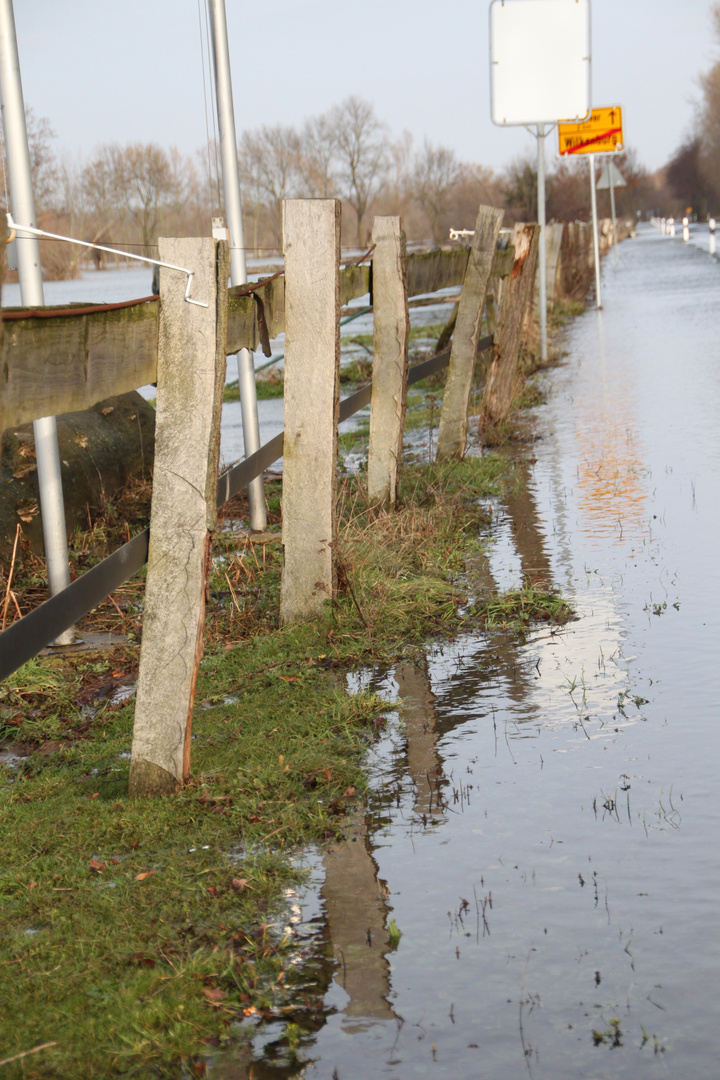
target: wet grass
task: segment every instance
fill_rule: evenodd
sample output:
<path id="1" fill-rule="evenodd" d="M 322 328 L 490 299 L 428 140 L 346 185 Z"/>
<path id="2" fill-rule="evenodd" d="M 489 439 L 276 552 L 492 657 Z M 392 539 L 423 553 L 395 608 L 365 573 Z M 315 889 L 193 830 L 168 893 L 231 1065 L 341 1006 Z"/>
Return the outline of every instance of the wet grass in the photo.
<path id="1" fill-rule="evenodd" d="M 282 630 L 278 618 L 283 549 L 278 542 L 254 543 L 241 528 L 246 506 L 241 498 L 229 506 L 215 538 L 206 621 L 206 654 L 200 669 L 193 723 L 193 779 L 177 796 L 134 802 L 126 797 L 134 704 L 117 696 L 136 679 L 142 611 L 142 578 L 91 618 L 131 639 L 113 652 L 37 658 L 0 687 L 1 736 L 17 757 L 0 765 L 0 894 L 3 912 L 1 1045 L 7 1058 L 47 1042 L 55 1044 L 6 1068 L 7 1077 L 201 1076 L 207 1054 L 233 1037 L 233 1025 L 247 1017 L 277 1018 L 295 1024 L 302 953 L 283 927 L 283 894 L 299 880 L 289 854 L 307 844 L 341 836 L 346 812 L 363 803 L 365 750 L 383 726 L 381 703 L 372 695 L 346 693 L 344 672 L 371 662 L 389 662 L 411 654 L 431 637 L 448 638 L 469 625 L 559 617 L 548 597 L 492 598 L 490 607 L 470 609 L 466 558 L 482 548 L 488 523 L 485 501 L 508 483 L 508 459 L 491 455 L 446 465 L 404 468 L 397 514 L 380 514 L 369 504 L 362 479 L 346 477 L 339 487 L 338 597 L 315 624 Z M 75 538 L 75 558 L 89 564 L 129 527 L 130 510 L 119 500 L 106 522 L 97 522 Z M 22 603 L 36 586 L 38 567 L 24 551 L 15 578 Z M 266 487 L 270 529 L 279 526 L 281 489 L 272 479 Z M 133 521 L 143 516 L 136 498 Z"/>

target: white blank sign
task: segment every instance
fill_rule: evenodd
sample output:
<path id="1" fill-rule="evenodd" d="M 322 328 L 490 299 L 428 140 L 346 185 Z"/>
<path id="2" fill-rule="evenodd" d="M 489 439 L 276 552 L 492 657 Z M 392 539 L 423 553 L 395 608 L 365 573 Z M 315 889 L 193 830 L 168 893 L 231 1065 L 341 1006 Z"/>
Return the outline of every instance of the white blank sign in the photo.
<path id="1" fill-rule="evenodd" d="M 590 0 L 492 0 L 490 11 L 491 116 L 494 123 L 501 126 L 552 123 L 559 120 L 583 120 L 590 112 Z"/>

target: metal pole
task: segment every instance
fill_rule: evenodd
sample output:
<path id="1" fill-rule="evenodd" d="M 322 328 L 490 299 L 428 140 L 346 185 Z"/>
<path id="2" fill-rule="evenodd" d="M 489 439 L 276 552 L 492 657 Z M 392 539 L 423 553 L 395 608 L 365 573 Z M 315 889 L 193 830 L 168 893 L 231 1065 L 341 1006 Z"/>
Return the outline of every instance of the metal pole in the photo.
<path id="1" fill-rule="evenodd" d="M 538 184 L 538 221 L 540 229 L 538 271 L 540 350 L 540 356 L 541 362 L 546 362 L 548 355 L 547 326 L 547 310 L 546 209 L 545 163 L 544 145 L 545 141 L 545 124 L 537 124 L 537 162 Z"/>
<path id="2" fill-rule="evenodd" d="M 617 249 L 618 239 L 617 239 L 616 216 L 614 189 L 614 166 L 612 160 L 608 161 L 609 184 L 610 190 L 611 210 L 613 229 L 613 240 L 615 255 L 615 265 L 618 265 L 619 259 Z"/>
<path id="3" fill-rule="evenodd" d="M 602 308 L 601 283 L 600 278 L 599 247 L 598 232 L 597 203 L 595 181 L 595 154 L 589 154 L 592 216 L 593 232 L 594 257 L 596 286 L 596 302 L 598 311 Z"/>
<path id="4" fill-rule="evenodd" d="M 247 278 L 235 126 L 225 4 L 225 0 L 208 0 L 215 75 L 225 211 L 229 233 L 231 264 L 231 282 L 233 286 L 245 283 Z M 244 446 L 246 458 L 260 448 L 259 424 L 254 364 L 250 350 L 244 349 L 237 354 L 238 377 L 242 416 Z M 263 479 L 260 475 L 248 487 L 250 526 L 253 531 L 264 531 L 267 523 Z"/>
<path id="5" fill-rule="evenodd" d="M 22 87 L 12 0 L 0 0 L 0 93 L 8 172 L 10 199 L 15 219 L 35 227 L 36 221 Z M 48 582 L 51 595 L 57 594 L 70 583 L 68 555 L 60 464 L 55 417 L 44 417 L 33 422 L 39 490 Z M 22 306 L 34 307 L 45 306 L 38 241 L 36 237 L 18 230 L 16 246 Z M 58 637 L 55 644 L 62 645 L 71 643 L 76 635 L 72 627 Z"/>

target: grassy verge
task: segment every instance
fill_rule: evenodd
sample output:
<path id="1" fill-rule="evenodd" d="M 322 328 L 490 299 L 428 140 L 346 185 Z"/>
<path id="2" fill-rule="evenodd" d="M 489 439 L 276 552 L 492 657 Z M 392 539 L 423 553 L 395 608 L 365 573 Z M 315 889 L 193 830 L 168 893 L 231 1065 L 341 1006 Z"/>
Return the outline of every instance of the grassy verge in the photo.
<path id="1" fill-rule="evenodd" d="M 135 677 L 139 647 L 132 643 L 108 655 L 39 658 L 20 671 L 0 689 L 0 713 L 5 761 L 0 767 L 0 893 L 3 913 L 1 1045 L 6 1058 L 48 1041 L 54 1045 L 6 1068 L 5 1075 L 31 1077 L 202 1076 L 204 1055 L 231 1037 L 233 1024 L 247 1015 L 293 1019 L 298 949 L 276 928 L 283 890 L 298 878 L 288 854 L 301 846 L 341 834 L 345 813 L 361 803 L 365 782 L 361 765 L 368 745 L 383 724 L 379 702 L 371 696 L 347 694 L 342 673 L 355 666 L 405 655 L 431 636 L 455 634 L 467 621 L 500 619 L 495 609 L 468 614 L 465 558 L 482 547 L 487 498 L 507 483 L 507 458 L 489 456 L 443 467 L 408 468 L 403 472 L 400 512 L 375 519 L 357 481 L 347 478 L 340 491 L 339 598 L 316 624 L 286 631 L 278 627 L 281 545 L 239 543 L 237 530 L 226 526 L 215 539 L 206 644 L 195 700 L 192 782 L 176 797 L 132 803 L 126 795 L 133 708 L 117 694 Z M 140 634 L 141 582 L 115 613 L 116 628 Z M 271 524 L 278 519 L 279 490 L 267 485 Z M 548 615 L 547 600 L 536 598 L 535 613 Z M 76 546 L 90 548 L 85 533 Z M 528 595 L 518 607 L 530 611 Z"/>

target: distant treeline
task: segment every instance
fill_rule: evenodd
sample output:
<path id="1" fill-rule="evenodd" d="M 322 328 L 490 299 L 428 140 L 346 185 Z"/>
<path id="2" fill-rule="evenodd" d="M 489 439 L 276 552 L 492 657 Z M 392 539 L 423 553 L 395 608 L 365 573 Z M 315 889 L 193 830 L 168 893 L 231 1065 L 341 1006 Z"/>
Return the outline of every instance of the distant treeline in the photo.
<path id="1" fill-rule="evenodd" d="M 281 247 L 282 201 L 294 197 L 340 197 L 344 202 L 343 241 L 345 245 L 366 245 L 374 214 L 402 214 L 408 240 L 438 243 L 448 238 L 449 228 L 473 228 L 479 203 L 507 208 L 506 221 L 537 219 L 535 159 L 522 158 L 500 173 L 481 165 L 459 161 L 452 149 L 425 141 L 418 147 L 409 131 L 395 139 L 370 103 L 353 95 L 299 128 L 281 124 L 243 131 L 239 138 L 238 152 L 244 208 L 245 240 L 249 255 L 269 255 Z M 51 121 L 28 112 L 28 128 L 37 210 L 41 228 L 137 252 L 150 252 L 160 235 L 208 235 L 212 216 L 222 214 L 219 153 L 214 144 L 188 156 L 153 143 L 103 144 L 83 163 L 75 163 L 55 152 Z M 561 161 L 548 176 L 548 220 L 588 220 L 589 188 L 587 160 Z M 617 160 L 629 186 L 618 191 L 618 213 L 634 217 L 657 206 L 659 182 L 638 164 L 630 153 Z M 91 253 L 54 241 L 41 241 L 41 257 L 46 278 L 72 277 Z M 100 267 L 113 257 L 94 253 Z"/>

